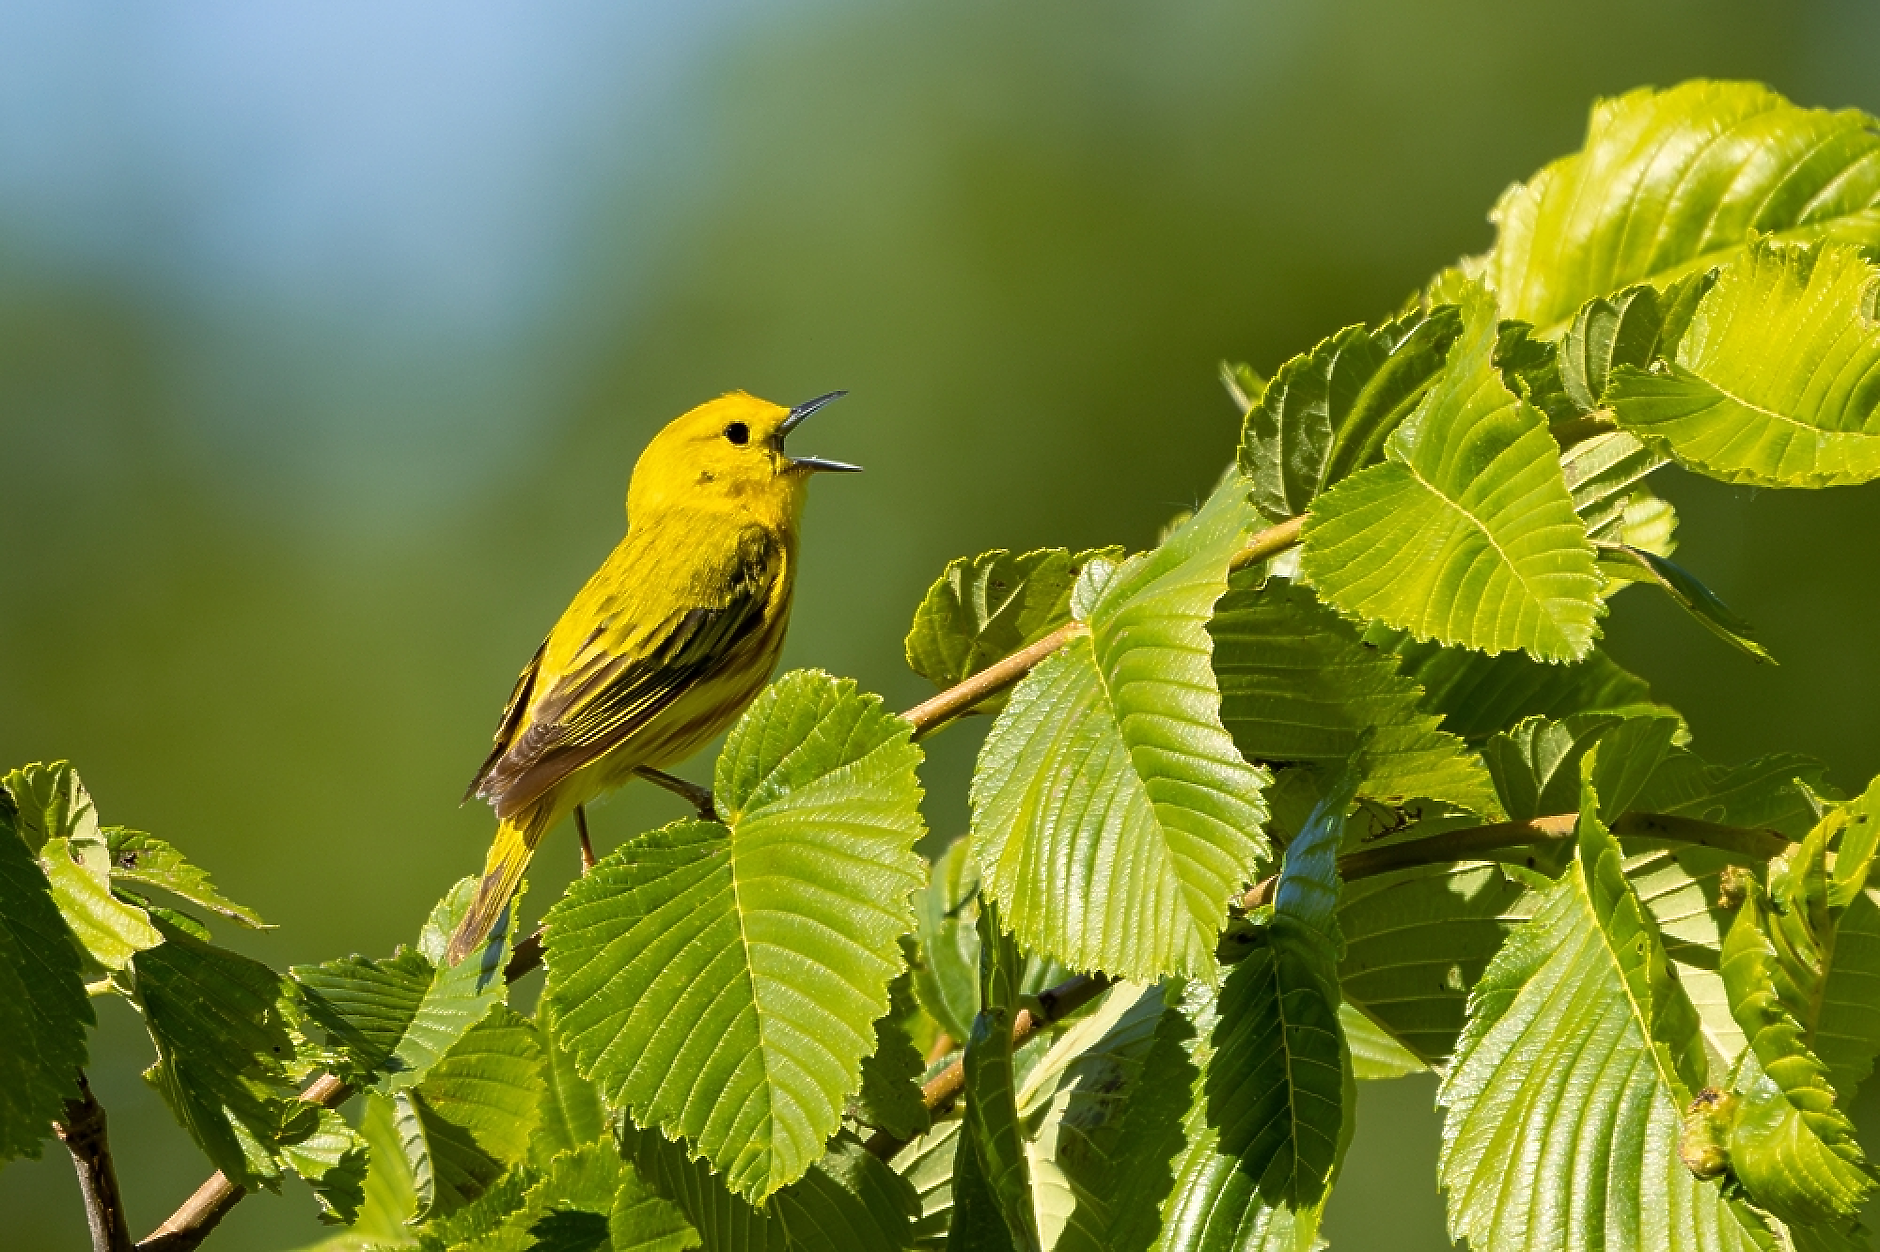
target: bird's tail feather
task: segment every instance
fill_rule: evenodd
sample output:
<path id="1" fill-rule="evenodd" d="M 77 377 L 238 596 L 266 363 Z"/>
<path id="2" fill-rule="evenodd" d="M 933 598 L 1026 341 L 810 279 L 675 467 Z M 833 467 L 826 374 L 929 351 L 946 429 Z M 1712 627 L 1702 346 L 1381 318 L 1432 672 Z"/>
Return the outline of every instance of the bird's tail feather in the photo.
<path id="1" fill-rule="evenodd" d="M 532 813 L 501 820 L 486 861 L 486 866 L 472 904 L 450 939 L 446 956 L 447 963 L 454 965 L 483 943 L 491 932 L 519 883 L 546 825 Z"/>

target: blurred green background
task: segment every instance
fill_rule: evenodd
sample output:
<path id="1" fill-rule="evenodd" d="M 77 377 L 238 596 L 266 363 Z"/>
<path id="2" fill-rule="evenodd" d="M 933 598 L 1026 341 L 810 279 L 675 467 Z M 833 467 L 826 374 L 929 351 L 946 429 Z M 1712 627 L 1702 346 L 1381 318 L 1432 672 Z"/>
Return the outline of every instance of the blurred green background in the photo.
<path id="1" fill-rule="evenodd" d="M 107 819 L 172 838 L 280 929 L 228 939 L 276 965 L 392 949 L 451 881 L 478 866 L 493 823 L 483 807 L 456 807 L 516 671 L 570 594 L 620 535 L 623 485 L 642 442 L 681 409 L 734 386 L 788 403 L 839 386 L 853 393 L 798 436 L 801 449 L 864 463 L 867 475 L 817 482 L 787 663 L 853 675 L 899 708 L 923 695 L 899 647 L 917 597 L 947 558 L 993 546 L 1141 544 L 1213 483 L 1238 425 L 1214 377 L 1223 356 L 1268 370 L 1342 324 L 1387 313 L 1430 272 L 1491 239 L 1484 214 L 1504 185 L 1577 145 L 1594 96 L 1701 75 L 1762 78 L 1803 103 L 1880 110 L 1880 9 L 1868 3 L 1623 3 L 757 4 L 64 5 L 0 4 L 0 763 L 67 757 L 79 764 Z M 1721 760 L 1787 747 L 1822 756 L 1844 789 L 1880 770 L 1878 490 L 1759 494 L 1667 474 L 1689 565 L 1760 627 L 1781 668 L 1756 667 L 1639 590 L 1608 621 L 1612 650 L 1690 717 L 1701 749 Z M 1444 1248 L 1431 1081 L 1367 1087 L 1359 1136 L 1327 1223 L 1335 1246 Z M 200 1181 L 206 1166 L 138 1076 L 149 1048 L 129 1010 L 108 1002 L 93 1045 L 135 1229 L 146 1232 Z M 0 1173 L 0 1243 L 19 1251 L 82 1247 L 83 1223 L 68 1162 L 58 1147 Z M 210 1247 L 285 1250 L 319 1238 L 308 1194 L 243 1203 Z M 936 739 L 926 777 L 937 831 L 957 831 L 977 728 Z M 639 787 L 595 814 L 606 843 L 678 815 L 670 797 Z M 533 893 L 539 909 L 576 861 L 566 832 L 547 847 Z"/>

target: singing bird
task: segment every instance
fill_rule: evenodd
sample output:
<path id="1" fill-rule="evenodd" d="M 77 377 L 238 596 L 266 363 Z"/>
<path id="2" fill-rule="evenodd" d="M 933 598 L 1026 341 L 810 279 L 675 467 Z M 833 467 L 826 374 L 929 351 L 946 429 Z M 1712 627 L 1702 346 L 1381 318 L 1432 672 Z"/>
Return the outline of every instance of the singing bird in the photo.
<path id="1" fill-rule="evenodd" d="M 498 725 L 493 748 L 464 797 L 488 799 L 500 821 L 473 904 L 450 940 L 447 959 L 455 964 L 484 941 L 510 899 L 541 836 L 572 812 L 585 835 L 582 805 L 638 775 L 698 799 L 699 791 L 657 769 L 687 757 L 728 727 L 767 683 L 781 651 L 791 606 L 799 523 L 809 477 L 819 471 L 855 472 L 860 466 L 784 452 L 784 440 L 805 418 L 846 393 L 838 390 L 788 409 L 737 391 L 707 402 L 673 420 L 647 446 L 633 470 L 627 496 L 628 533 L 565 610 L 519 678 Z"/>

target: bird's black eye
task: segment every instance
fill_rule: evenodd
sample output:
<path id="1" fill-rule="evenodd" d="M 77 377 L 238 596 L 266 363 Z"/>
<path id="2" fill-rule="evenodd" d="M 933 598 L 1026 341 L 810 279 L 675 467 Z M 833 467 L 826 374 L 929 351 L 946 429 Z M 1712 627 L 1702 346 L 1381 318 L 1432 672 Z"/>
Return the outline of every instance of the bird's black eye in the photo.
<path id="1" fill-rule="evenodd" d="M 748 424 L 741 422 L 733 422 L 724 429 L 723 434 L 728 441 L 735 446 L 745 446 L 748 442 L 750 434 Z"/>

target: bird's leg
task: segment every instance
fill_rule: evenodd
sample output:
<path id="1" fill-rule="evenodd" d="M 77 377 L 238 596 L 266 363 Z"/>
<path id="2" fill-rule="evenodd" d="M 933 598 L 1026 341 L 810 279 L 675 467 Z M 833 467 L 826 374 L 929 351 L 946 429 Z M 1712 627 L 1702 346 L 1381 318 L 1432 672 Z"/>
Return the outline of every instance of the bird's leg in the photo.
<path id="1" fill-rule="evenodd" d="M 676 776 L 648 766 L 641 766 L 636 771 L 637 775 L 681 797 L 694 806 L 701 820 L 718 821 L 711 791 Z"/>
<path id="2" fill-rule="evenodd" d="M 585 874 L 593 868 L 597 859 L 592 848 L 584 806 L 575 805 L 573 815 L 579 838 L 582 873 Z"/>

